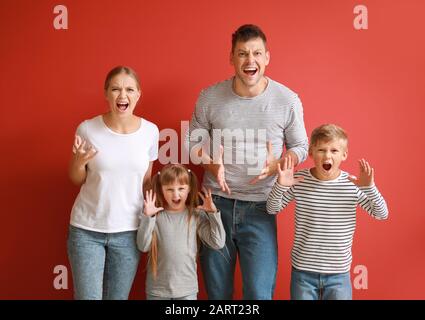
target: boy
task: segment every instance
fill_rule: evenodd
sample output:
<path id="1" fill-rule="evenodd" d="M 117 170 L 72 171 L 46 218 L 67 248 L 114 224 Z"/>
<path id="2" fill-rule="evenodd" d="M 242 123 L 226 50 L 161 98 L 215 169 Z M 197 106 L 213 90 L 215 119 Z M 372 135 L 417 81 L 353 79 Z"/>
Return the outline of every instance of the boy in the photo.
<path id="1" fill-rule="evenodd" d="M 348 138 L 343 129 L 333 124 L 327 124 L 316 128 L 312 133 L 309 154 L 313 160 L 316 167 L 309 169 L 304 169 L 294 174 L 293 164 L 291 158 L 285 159 L 282 166 L 278 164 L 278 178 L 269 196 L 267 203 L 267 210 L 269 214 L 276 214 L 288 205 L 291 200 L 295 199 L 296 203 L 295 224 L 295 236 L 292 251 L 291 299 L 296 300 L 331 300 L 352 299 L 352 292 L 350 278 L 350 268 L 352 259 L 351 250 L 356 221 L 356 208 L 358 204 L 374 218 L 380 220 L 387 219 L 388 213 L 385 201 L 374 184 L 374 170 L 365 159 L 359 160 L 360 170 L 359 177 L 350 176 L 339 168 L 341 163 L 347 158 L 347 148 Z"/>

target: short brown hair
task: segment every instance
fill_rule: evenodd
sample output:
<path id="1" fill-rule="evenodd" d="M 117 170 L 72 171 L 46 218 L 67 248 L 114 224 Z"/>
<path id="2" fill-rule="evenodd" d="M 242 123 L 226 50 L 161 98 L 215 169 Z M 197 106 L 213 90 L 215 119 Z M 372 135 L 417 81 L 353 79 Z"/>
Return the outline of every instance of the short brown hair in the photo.
<path id="1" fill-rule="evenodd" d="M 124 73 L 131 76 L 135 81 L 136 81 L 138 90 L 141 91 L 140 82 L 139 77 L 138 77 L 136 72 L 131 68 L 126 66 L 118 66 L 109 71 L 106 77 L 104 85 L 104 90 L 107 91 L 109 87 L 111 81 L 113 77 L 119 74 Z"/>
<path id="2" fill-rule="evenodd" d="M 266 45 L 266 37 L 262 30 L 257 26 L 252 24 L 247 24 L 240 26 L 232 35 L 232 50 L 231 52 L 233 53 L 237 42 L 241 41 L 242 42 L 246 42 L 252 39 L 259 38 L 263 40 L 265 47 Z"/>
<path id="3" fill-rule="evenodd" d="M 311 147 L 316 145 L 319 141 L 329 142 L 335 139 L 340 139 L 344 141 L 348 144 L 348 137 L 344 129 L 334 124 L 324 124 L 314 129 L 311 135 L 309 151 L 311 151 Z"/>

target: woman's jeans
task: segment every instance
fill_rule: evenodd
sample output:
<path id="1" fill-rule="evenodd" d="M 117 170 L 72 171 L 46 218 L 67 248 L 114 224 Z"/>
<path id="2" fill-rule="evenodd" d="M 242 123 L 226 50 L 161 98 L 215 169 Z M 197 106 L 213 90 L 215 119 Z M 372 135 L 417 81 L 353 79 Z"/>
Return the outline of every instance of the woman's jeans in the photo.
<path id="1" fill-rule="evenodd" d="M 304 271 L 298 270 L 292 267 L 291 280 L 291 286 L 290 290 L 291 296 L 291 300 L 352 300 L 352 290 L 349 272 L 336 274 L 326 274 Z"/>
<path id="2" fill-rule="evenodd" d="M 209 299 L 217 300 L 232 299 L 234 287 L 234 275 L 237 255 L 239 259 L 243 285 L 243 298 L 252 300 L 256 299 L 267 300 L 272 299 L 275 285 L 277 268 L 277 247 L 276 216 L 266 213 L 266 202 L 256 202 L 236 200 L 213 195 L 213 201 L 221 213 L 221 217 L 226 233 L 226 246 L 220 250 L 212 250 L 204 245 L 200 255 L 204 281 Z"/>
<path id="3" fill-rule="evenodd" d="M 86 230 L 69 225 L 68 254 L 72 270 L 74 287 L 74 298 L 80 300 L 124 300 L 128 298 L 137 269 L 140 256 L 136 243 L 136 231 L 121 232 L 115 233 L 104 233 Z"/>

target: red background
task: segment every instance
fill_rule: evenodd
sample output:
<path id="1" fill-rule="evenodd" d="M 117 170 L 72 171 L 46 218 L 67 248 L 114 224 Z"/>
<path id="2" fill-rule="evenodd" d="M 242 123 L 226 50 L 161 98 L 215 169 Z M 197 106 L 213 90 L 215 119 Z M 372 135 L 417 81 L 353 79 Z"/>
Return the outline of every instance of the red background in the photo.
<path id="1" fill-rule="evenodd" d="M 16 0 L 0 2 L 1 64 L 1 165 L 3 177 L 1 185 L 0 299 L 72 299 L 72 281 L 66 250 L 67 231 L 71 207 L 78 191 L 67 178 L 67 169 L 74 132 L 81 121 L 107 111 L 102 88 L 105 74 L 115 65 L 130 65 L 140 74 L 144 96 L 136 112 L 158 125 L 160 129 L 173 128 L 180 131 L 180 120 L 189 120 L 200 89 L 232 76 L 233 71 L 229 59 L 231 33 L 242 23 L 255 23 L 262 27 L 268 37 L 272 60 L 266 73 L 273 79 L 283 83 L 298 93 L 303 103 L 307 132 L 322 123 L 333 122 L 345 127 L 350 137 L 349 159 L 342 165 L 344 170 L 356 173 L 358 158 L 366 157 L 375 168 L 377 185 L 387 201 L 391 218 L 385 222 L 374 221 L 360 210 L 353 248 L 353 266 L 364 265 L 368 270 L 368 290 L 353 290 L 355 299 L 423 299 L 425 282 L 424 215 L 422 196 L 424 146 L 423 137 L 425 66 L 425 2 L 421 0 L 361 1 L 343 0 L 313 1 L 252 1 L 248 0 L 182 1 L 99 1 L 31 1 Z M 279 266 L 275 299 L 289 299 L 290 250 L 293 236 L 293 207 L 279 216 Z M 369 30 L 356 31 L 353 27 L 353 8 L 358 4 L 365 4 L 369 11 Z M 53 286 L 55 265 L 67 265 L 69 272 L 69 290 L 56 290 Z M 69 30 L 55 30 L 53 7 L 60 4 L 67 6 Z M 144 262 L 142 262 L 131 295 L 133 299 L 144 299 Z M 237 273 L 235 298 L 241 298 L 241 279 Z M 200 298 L 206 298 L 202 283 Z M 312 165 L 310 160 L 301 167 Z"/>

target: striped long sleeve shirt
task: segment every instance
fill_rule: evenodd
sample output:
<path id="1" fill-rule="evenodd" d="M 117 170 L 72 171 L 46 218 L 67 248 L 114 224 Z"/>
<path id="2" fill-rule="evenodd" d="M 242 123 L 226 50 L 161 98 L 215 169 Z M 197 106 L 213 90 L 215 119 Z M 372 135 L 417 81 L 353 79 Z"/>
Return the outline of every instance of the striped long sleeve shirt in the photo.
<path id="1" fill-rule="evenodd" d="M 291 187 L 282 186 L 276 181 L 269 196 L 267 203 L 267 210 L 269 214 L 277 214 L 294 199 L 296 203 L 295 216 L 295 236 L 291 256 L 293 267 L 300 270 L 321 273 L 342 273 L 350 271 L 352 259 L 351 249 L 356 223 L 356 208 L 358 204 L 374 218 L 380 220 L 387 219 L 388 215 L 387 204 L 375 186 L 365 187 L 358 187 L 348 180 L 348 174 L 342 171 L 337 179 L 329 181 L 319 180 L 312 176 L 309 169 L 303 169 L 294 174 L 295 177 L 303 176 L 304 180 Z"/>

